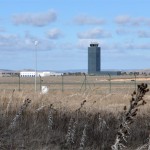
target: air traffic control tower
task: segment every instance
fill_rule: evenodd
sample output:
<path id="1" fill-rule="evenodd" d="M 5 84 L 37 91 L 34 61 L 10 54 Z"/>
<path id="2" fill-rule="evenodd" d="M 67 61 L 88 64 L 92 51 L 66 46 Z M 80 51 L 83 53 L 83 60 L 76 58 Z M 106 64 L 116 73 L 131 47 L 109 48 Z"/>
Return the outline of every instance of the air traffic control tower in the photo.
<path id="1" fill-rule="evenodd" d="M 89 48 L 88 46 L 88 74 L 95 74 L 100 73 L 101 69 L 101 50 L 99 46 L 98 48 L 98 43 L 92 43 L 91 43 Z"/>

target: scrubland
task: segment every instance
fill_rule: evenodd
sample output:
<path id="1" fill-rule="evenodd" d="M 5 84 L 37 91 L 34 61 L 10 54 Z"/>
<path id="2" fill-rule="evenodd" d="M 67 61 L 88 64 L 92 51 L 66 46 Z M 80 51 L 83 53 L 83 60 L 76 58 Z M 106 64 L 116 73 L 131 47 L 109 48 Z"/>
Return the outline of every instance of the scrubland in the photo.
<path id="1" fill-rule="evenodd" d="M 0 95 L 0 149 L 9 150 L 49 150 L 83 150 L 81 149 L 90 150 L 111 150 L 111 146 L 115 143 L 116 137 L 118 133 L 119 127 L 124 118 L 125 112 L 124 108 L 129 109 L 130 105 L 130 101 L 132 98 L 131 94 L 132 94 L 135 88 L 126 88 L 114 90 L 110 93 L 101 87 L 93 87 L 90 89 L 79 91 L 52 91 L 42 95 L 40 92 L 35 92 L 31 90 L 20 91 L 14 90 L 1 90 Z M 137 114 L 130 125 L 129 134 L 126 139 L 128 140 L 122 144 L 126 146 L 122 149 L 135 150 L 149 141 L 150 121 L 150 96 L 148 91 L 143 99 L 147 102 L 145 105 L 141 105 L 138 109 Z M 148 150 L 148 145 L 146 145 L 146 149 Z"/>

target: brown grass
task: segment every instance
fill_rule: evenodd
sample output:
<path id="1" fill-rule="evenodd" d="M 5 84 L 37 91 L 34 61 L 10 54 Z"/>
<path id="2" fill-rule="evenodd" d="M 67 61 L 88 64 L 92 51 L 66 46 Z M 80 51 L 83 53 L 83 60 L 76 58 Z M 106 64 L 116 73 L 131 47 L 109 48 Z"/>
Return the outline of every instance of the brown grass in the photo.
<path id="1" fill-rule="evenodd" d="M 80 107 L 82 102 L 86 99 L 86 102 L 81 109 L 81 111 L 78 115 L 78 122 L 75 137 L 75 143 L 69 147 L 69 150 L 79 148 L 81 139 L 85 124 L 88 124 L 87 128 L 85 142 L 85 149 L 96 150 L 110 150 L 111 145 L 114 143 L 117 128 L 121 121 L 124 105 L 129 106 L 129 102 L 134 86 L 132 87 L 122 87 L 123 90 L 114 89 L 111 93 L 103 90 L 106 88 L 100 87 L 94 87 L 85 91 L 84 90 L 79 92 L 75 91 L 51 91 L 47 94 L 43 95 L 39 92 L 35 93 L 29 89 L 24 91 L 2 90 L 0 92 L 0 134 L 1 136 L 0 141 L 1 149 L 10 149 L 17 150 L 26 149 L 30 150 L 34 149 L 45 150 L 62 150 L 67 149 L 66 144 L 65 138 L 67 134 L 68 126 L 71 116 L 75 122 L 77 118 L 77 114 L 74 112 Z M 149 123 L 150 119 L 149 114 L 150 116 L 149 106 L 150 108 L 150 97 L 149 92 L 144 99 L 148 102 L 145 106 L 141 107 L 138 113 L 137 119 L 135 119 L 135 123 L 131 126 L 131 135 L 129 138 L 128 149 L 134 149 L 139 146 L 147 142 L 146 140 L 149 134 L 150 125 Z M 31 103 L 28 107 L 23 113 L 21 118 L 18 120 L 16 128 L 12 131 L 8 131 L 8 128 L 19 109 L 22 105 L 24 100 L 28 98 L 31 99 Z M 53 109 L 52 113 L 53 117 L 53 125 L 52 130 L 49 130 L 48 125 L 48 118 L 49 106 L 53 103 Z M 102 133 L 99 129 L 99 114 L 100 118 L 106 122 L 108 128 L 103 128 Z"/>

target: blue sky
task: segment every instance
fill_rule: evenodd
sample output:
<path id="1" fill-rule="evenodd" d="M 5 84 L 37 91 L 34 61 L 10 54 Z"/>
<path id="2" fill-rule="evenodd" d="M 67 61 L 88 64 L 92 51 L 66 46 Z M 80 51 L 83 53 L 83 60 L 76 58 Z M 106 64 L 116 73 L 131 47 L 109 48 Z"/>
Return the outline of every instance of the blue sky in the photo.
<path id="1" fill-rule="evenodd" d="M 57 70 L 80 69 L 87 69 L 87 48 L 91 42 L 97 42 L 100 44 L 102 56 L 102 69 L 143 69 L 150 68 L 149 62 L 150 60 L 150 13 L 149 8 L 150 4 L 150 0 L 4 0 L 0 0 L 0 56 L 0 69 L 11 69 L 15 70 L 26 69 L 35 69 L 35 52 L 37 49 L 37 68 L 40 70 Z M 39 41 L 39 42 L 36 48 L 34 43 L 35 39 Z"/>

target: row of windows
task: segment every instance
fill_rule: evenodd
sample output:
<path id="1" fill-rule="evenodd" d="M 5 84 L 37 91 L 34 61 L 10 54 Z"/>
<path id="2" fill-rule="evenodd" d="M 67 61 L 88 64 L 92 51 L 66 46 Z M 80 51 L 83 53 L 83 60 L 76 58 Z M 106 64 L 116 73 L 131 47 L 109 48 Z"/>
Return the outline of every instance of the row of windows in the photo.
<path id="1" fill-rule="evenodd" d="M 21 75 L 21 77 L 35 77 L 35 75 Z"/>

